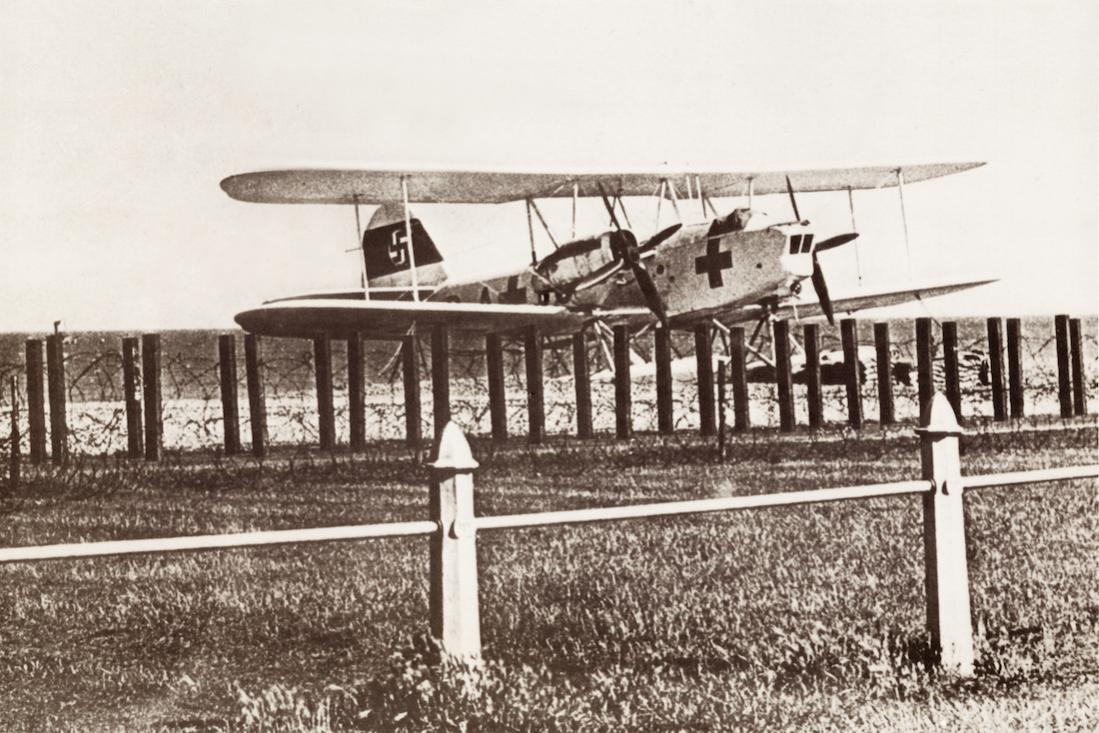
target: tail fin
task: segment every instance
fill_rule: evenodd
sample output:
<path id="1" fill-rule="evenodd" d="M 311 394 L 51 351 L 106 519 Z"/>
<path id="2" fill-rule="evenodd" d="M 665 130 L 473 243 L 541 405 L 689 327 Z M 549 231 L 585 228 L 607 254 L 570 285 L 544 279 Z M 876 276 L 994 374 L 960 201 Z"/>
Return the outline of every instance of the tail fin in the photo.
<path id="1" fill-rule="evenodd" d="M 442 257 L 419 220 L 411 216 L 412 250 L 413 258 L 409 256 L 406 225 L 403 206 L 396 204 L 385 204 L 378 208 L 372 217 L 363 236 L 362 249 L 368 284 L 374 287 L 395 287 L 410 286 L 412 282 L 411 264 L 414 258 L 418 285 L 436 285 L 447 279 Z"/>

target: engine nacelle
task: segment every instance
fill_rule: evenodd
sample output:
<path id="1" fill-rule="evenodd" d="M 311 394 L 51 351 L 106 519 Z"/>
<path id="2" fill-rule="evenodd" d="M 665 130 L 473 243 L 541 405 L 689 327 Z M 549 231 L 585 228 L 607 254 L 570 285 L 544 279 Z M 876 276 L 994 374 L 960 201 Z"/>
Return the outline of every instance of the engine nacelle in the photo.
<path id="1" fill-rule="evenodd" d="M 638 244 L 635 236 L 627 230 L 611 230 L 594 237 L 572 241 L 562 245 L 554 252 L 536 264 L 533 269 L 536 276 L 533 281 L 535 289 L 541 294 L 555 294 L 560 302 L 569 302 L 576 294 L 602 282 L 617 272 L 626 264 L 638 257 Z"/>

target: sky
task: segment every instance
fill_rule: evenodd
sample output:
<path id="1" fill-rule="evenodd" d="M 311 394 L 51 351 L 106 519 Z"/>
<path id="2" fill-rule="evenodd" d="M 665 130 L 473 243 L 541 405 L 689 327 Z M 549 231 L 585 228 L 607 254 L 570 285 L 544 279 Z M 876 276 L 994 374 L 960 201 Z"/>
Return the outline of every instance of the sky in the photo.
<path id="1" fill-rule="evenodd" d="M 0 331 L 43 331 L 59 318 L 69 330 L 231 327 L 233 314 L 274 296 L 357 283 L 355 221 L 348 207 L 245 204 L 226 197 L 217 182 L 236 172 L 301 166 L 448 168 L 768 170 L 978 160 L 988 165 L 953 177 L 906 187 L 907 247 L 896 189 L 854 195 L 859 243 L 821 256 L 833 294 L 858 288 L 992 275 L 1002 278 L 995 285 L 909 307 L 903 314 L 964 315 L 1089 314 L 1099 307 L 1097 9 L 1093 0 L 1026 2 L 708 2 L 508 3 L 378 2 L 5 2 L 0 38 Z M 529 261 L 525 213 L 520 205 L 415 208 L 457 277 Z M 814 194 L 798 200 L 803 213 L 824 231 L 845 232 L 851 223 L 845 194 Z M 755 205 L 783 216 L 790 206 L 784 197 L 765 197 Z M 581 221 L 594 229 L 606 225 L 593 201 Z M 547 206 L 549 222 L 567 229 L 566 208 Z M 648 202 L 630 202 L 636 219 L 650 221 Z M 731 198 L 716 202 L 721 209 L 744 204 Z"/>

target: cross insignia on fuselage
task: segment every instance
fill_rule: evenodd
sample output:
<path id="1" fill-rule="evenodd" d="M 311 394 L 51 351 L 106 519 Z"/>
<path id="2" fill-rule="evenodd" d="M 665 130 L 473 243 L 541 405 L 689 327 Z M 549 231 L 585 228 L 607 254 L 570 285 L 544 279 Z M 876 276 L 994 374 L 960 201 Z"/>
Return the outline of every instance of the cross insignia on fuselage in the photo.
<path id="1" fill-rule="evenodd" d="M 720 251 L 720 238 L 710 238 L 707 243 L 707 250 L 705 255 L 700 256 L 695 259 L 696 265 L 695 270 L 696 274 L 708 274 L 709 288 L 717 288 L 723 286 L 722 270 L 732 268 L 732 257 L 730 251 Z"/>
<path id="2" fill-rule="evenodd" d="M 499 295 L 499 302 L 502 304 L 521 304 L 526 303 L 526 287 L 518 287 L 518 276 L 509 276 L 507 283 L 507 290 Z"/>

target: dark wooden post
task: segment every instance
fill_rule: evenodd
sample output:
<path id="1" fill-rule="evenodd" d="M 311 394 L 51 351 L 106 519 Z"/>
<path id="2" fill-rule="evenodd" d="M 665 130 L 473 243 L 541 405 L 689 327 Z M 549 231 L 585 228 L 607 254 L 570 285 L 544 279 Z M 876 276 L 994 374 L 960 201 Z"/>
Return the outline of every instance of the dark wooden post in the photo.
<path id="1" fill-rule="evenodd" d="M 717 416 L 718 424 L 717 429 L 718 459 L 724 462 L 726 451 L 726 397 L 727 393 L 726 384 L 726 377 L 728 368 L 727 361 L 719 358 L 717 374 Z"/>
<path id="2" fill-rule="evenodd" d="M 917 362 L 918 397 L 921 413 L 930 400 L 934 391 L 933 368 L 933 345 L 932 340 L 931 319 L 926 317 L 916 319 L 916 340 Z"/>
<path id="3" fill-rule="evenodd" d="M 524 347 L 526 386 L 528 398 L 528 414 L 529 426 L 528 441 L 532 444 L 538 444 L 544 441 L 545 432 L 544 392 L 543 369 L 543 348 L 541 334 L 537 327 L 531 326 L 526 329 L 524 336 Z"/>
<path id="4" fill-rule="evenodd" d="M 1019 318 L 1008 318 L 1007 323 L 1008 377 L 1009 387 L 1009 399 L 1011 418 L 1020 418 L 1024 416 L 1024 383 L 1022 359 L 1022 343 L 1021 322 Z"/>
<path id="5" fill-rule="evenodd" d="M 43 343 L 41 339 L 27 339 L 25 346 L 28 420 L 29 436 L 29 452 L 31 464 L 38 465 L 45 461 L 47 455 L 46 444 L 45 400 L 43 376 Z"/>
<path id="6" fill-rule="evenodd" d="M 1070 322 L 1070 355 L 1074 400 L 1074 411 L 1076 415 L 1083 416 L 1087 414 L 1087 403 L 1086 386 L 1083 369 L 1083 359 L 1081 322 L 1080 318 L 1072 318 Z"/>
<path id="7" fill-rule="evenodd" d="M 504 369 L 502 341 L 500 335 L 496 333 L 488 333 L 486 337 L 486 359 L 491 427 L 493 440 L 499 442 L 506 440 L 508 435 L 507 418 L 506 387 Z"/>
<path id="8" fill-rule="evenodd" d="M 262 343 L 258 334 L 245 334 L 246 379 L 248 391 L 252 452 L 255 457 L 260 458 L 265 457 L 268 443 L 265 386 L 263 381 L 261 361 L 262 353 Z"/>
<path id="9" fill-rule="evenodd" d="M 347 358 L 349 413 L 349 434 L 350 450 L 355 451 L 364 451 L 366 447 L 365 384 L 365 371 L 363 341 L 362 334 L 356 333 L 347 339 Z"/>
<path id="10" fill-rule="evenodd" d="M 10 414 L 10 435 L 9 478 L 8 491 L 9 495 L 14 493 L 18 487 L 21 479 L 21 445 L 18 382 L 17 376 L 11 376 L 10 383 L 11 409 Z"/>
<path id="11" fill-rule="evenodd" d="M 331 342 L 327 336 L 321 336 L 313 339 L 318 416 L 319 438 L 319 448 L 330 451 L 335 449 L 335 424 L 331 348 Z"/>
<path id="12" fill-rule="evenodd" d="M 795 426 L 795 421 L 791 365 L 789 347 L 789 330 L 788 322 L 784 320 L 778 320 L 773 323 L 773 332 L 777 390 L 779 406 L 780 432 L 792 432 Z"/>
<path id="13" fill-rule="evenodd" d="M 450 420 L 450 403 L 449 376 L 450 372 L 449 347 L 449 331 L 445 326 L 437 325 L 432 328 L 431 335 L 431 354 L 434 440 L 438 441 L 446 425 Z"/>
<path id="14" fill-rule="evenodd" d="M 747 430 L 750 426 L 750 416 L 746 361 L 745 331 L 743 327 L 732 327 L 729 332 L 730 346 L 730 374 L 734 406 L 734 431 L 740 431 Z"/>
<path id="15" fill-rule="evenodd" d="M 1004 382 L 1004 367 L 1002 322 L 1001 318 L 989 317 L 987 321 L 988 344 L 990 363 L 990 376 L 993 404 L 994 420 L 1002 421 L 1007 419 L 1007 409 Z"/>
<path id="16" fill-rule="evenodd" d="M 225 454 L 234 455 L 241 452 L 239 420 L 237 364 L 235 335 L 231 334 L 221 334 L 218 340 L 221 401 L 223 410 L 223 427 Z"/>
<path id="17" fill-rule="evenodd" d="M 962 413 L 959 365 L 957 351 L 957 323 L 952 321 L 943 321 L 942 326 L 942 339 L 944 366 L 945 396 L 953 408 L 960 424 L 963 420 Z"/>
<path id="18" fill-rule="evenodd" d="M 658 431 L 662 434 L 672 434 L 674 425 L 671 362 L 671 353 L 670 332 L 666 327 L 660 326 L 655 329 L 654 336 L 654 349 L 653 356 L 655 364 L 655 379 Z"/>
<path id="19" fill-rule="evenodd" d="M 588 439 L 594 437 L 590 379 L 590 367 L 587 356 L 586 334 L 582 331 L 573 335 L 572 340 L 573 368 L 576 402 L 577 436 L 582 439 Z"/>
<path id="20" fill-rule="evenodd" d="M 820 360 L 819 324 L 812 323 L 803 325 L 803 335 L 805 354 L 805 368 L 807 388 L 808 411 L 809 425 L 811 429 L 820 429 L 823 425 L 823 399 Z"/>
<path id="21" fill-rule="evenodd" d="M 620 325 L 613 328 L 614 379 L 615 387 L 616 438 L 621 439 L 628 439 L 632 437 L 632 405 L 630 363 L 630 335 L 628 326 Z"/>
<path id="22" fill-rule="evenodd" d="M 407 335 L 402 338 L 401 352 L 403 384 L 406 422 L 406 443 L 409 447 L 418 448 L 422 440 L 421 398 L 419 385 L 418 358 L 418 347 L 415 335 Z"/>
<path id="23" fill-rule="evenodd" d="M 1057 361 L 1058 369 L 1058 391 L 1060 406 L 1060 413 L 1062 418 L 1072 417 L 1073 407 L 1070 370 L 1069 323 L 1069 317 L 1065 315 L 1056 315 L 1055 320 Z"/>
<path id="24" fill-rule="evenodd" d="M 144 443 L 146 461 L 159 461 L 162 449 L 162 399 L 161 376 L 161 338 L 159 334 L 143 334 L 141 338 L 142 376 L 145 438 Z"/>
<path id="25" fill-rule="evenodd" d="M 845 366 L 845 372 L 846 394 L 848 406 L 848 421 L 851 426 L 858 429 L 862 426 L 861 382 L 860 365 L 858 351 L 857 320 L 850 318 L 841 320 L 841 337 Z"/>
<path id="26" fill-rule="evenodd" d="M 50 408 L 50 431 L 52 459 L 54 463 L 64 463 L 67 458 L 66 384 L 64 366 L 63 333 L 56 332 L 47 338 L 47 383 Z"/>
<path id="27" fill-rule="evenodd" d="M 710 325 L 706 323 L 696 324 L 694 331 L 696 359 L 697 365 L 696 370 L 701 436 L 714 436 L 715 428 L 714 379 L 711 345 L 710 340 Z"/>
<path id="28" fill-rule="evenodd" d="M 124 395 L 127 426 L 127 455 L 131 458 L 140 458 L 144 454 L 142 408 L 141 401 L 138 395 L 140 380 L 140 373 L 138 368 L 139 348 L 139 340 L 135 337 L 124 337 L 122 343 Z"/>
<path id="29" fill-rule="evenodd" d="M 879 409 L 879 425 L 889 425 L 895 422 L 894 396 L 893 391 L 891 342 L 889 324 L 885 322 L 874 323 L 874 333 L 877 369 L 877 382 Z"/>

